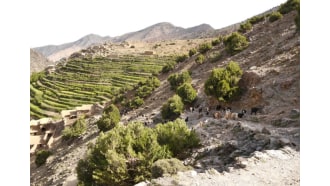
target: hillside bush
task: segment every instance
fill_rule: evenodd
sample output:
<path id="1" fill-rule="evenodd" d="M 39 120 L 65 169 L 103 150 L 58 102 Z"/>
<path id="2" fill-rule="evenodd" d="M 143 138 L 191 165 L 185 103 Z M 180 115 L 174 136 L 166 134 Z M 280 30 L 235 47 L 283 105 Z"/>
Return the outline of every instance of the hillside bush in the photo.
<path id="1" fill-rule="evenodd" d="M 186 54 L 181 55 L 176 57 L 176 62 L 181 63 L 179 62 L 184 62 L 187 58 L 188 60 L 188 55 Z"/>
<path id="2" fill-rule="evenodd" d="M 193 48 L 189 50 L 189 55 L 190 57 L 196 54 L 197 52 L 198 51 L 194 48 Z"/>
<path id="3" fill-rule="evenodd" d="M 214 39 L 216 40 L 212 40 L 211 44 L 213 45 L 211 46 L 215 46 L 220 44 L 220 39 Z"/>
<path id="4" fill-rule="evenodd" d="M 161 145 L 166 145 L 175 157 L 182 159 L 186 158 L 189 153 L 189 149 L 196 147 L 200 144 L 200 140 L 195 132 L 189 129 L 187 125 L 184 120 L 180 119 L 176 119 L 176 120 L 172 122 L 172 121 L 162 124 L 157 124 L 155 129 L 157 134 L 158 143 Z"/>
<path id="5" fill-rule="evenodd" d="M 74 138 L 76 138 L 80 136 L 85 133 L 87 129 L 87 125 L 84 116 L 81 116 L 71 126 L 66 127 L 62 132 L 62 136 L 64 140 L 68 140 Z"/>
<path id="6" fill-rule="evenodd" d="M 227 51 L 232 55 L 233 55 L 245 49 L 249 46 L 249 43 L 246 37 L 237 32 L 233 32 L 233 33 L 225 37 L 223 41 L 225 46 L 226 50 Z"/>
<path id="7" fill-rule="evenodd" d="M 39 167 L 44 164 L 45 164 L 49 156 L 52 155 L 52 152 L 47 150 L 41 150 L 36 153 L 35 163 L 37 166 L 38 167 Z"/>
<path id="8" fill-rule="evenodd" d="M 129 102 L 127 106 L 132 109 L 135 109 L 139 107 L 144 104 L 144 100 L 142 99 L 138 96 L 135 97 Z"/>
<path id="9" fill-rule="evenodd" d="M 182 112 L 183 114 L 184 109 L 184 105 L 180 96 L 176 95 L 173 96 L 167 100 L 167 102 L 162 106 L 161 111 L 162 118 L 165 119 L 173 120 L 179 117 Z"/>
<path id="10" fill-rule="evenodd" d="M 246 22 L 241 24 L 239 30 L 237 30 L 241 33 L 245 33 L 250 30 L 252 29 L 252 23 L 251 25 L 250 21 L 246 21 Z"/>
<path id="11" fill-rule="evenodd" d="M 102 117 L 97 121 L 97 125 L 99 129 L 100 130 L 104 132 L 112 129 L 116 126 L 117 126 L 120 120 L 120 113 L 118 108 L 113 104 L 111 104 L 111 105 L 104 109 L 103 114 L 102 112 Z"/>
<path id="12" fill-rule="evenodd" d="M 273 22 L 277 20 L 282 18 L 283 17 L 281 13 L 279 12 L 274 12 L 270 14 L 269 19 L 270 22 Z"/>
<path id="13" fill-rule="evenodd" d="M 226 67 L 227 68 L 219 68 L 213 69 L 211 74 L 207 80 L 206 81 L 204 86 L 204 90 L 207 95 L 211 95 L 216 97 L 219 101 L 224 101 L 224 102 L 233 100 L 236 96 L 238 96 L 240 92 L 240 87 L 239 89 L 238 83 L 242 75 L 242 71 L 240 67 L 236 62 L 232 61 L 231 62 L 230 61 Z"/>
<path id="14" fill-rule="evenodd" d="M 279 9 L 277 10 L 282 14 L 286 14 L 294 10 L 298 10 L 297 9 L 300 5 L 300 0 L 288 0 L 283 4 L 281 4 Z"/>
<path id="15" fill-rule="evenodd" d="M 166 73 L 174 69 L 174 68 L 176 64 L 174 61 L 170 61 L 172 62 L 168 62 L 164 65 L 166 66 L 163 66 L 162 71 L 162 73 Z"/>
<path id="16" fill-rule="evenodd" d="M 160 86 L 160 82 L 158 78 L 154 76 L 153 77 L 149 77 L 147 80 L 139 82 L 138 85 L 138 87 L 136 91 L 135 96 L 137 96 L 141 98 L 144 98 L 150 95 L 156 88 Z"/>
<path id="17" fill-rule="evenodd" d="M 189 83 L 193 80 L 192 79 L 188 71 L 183 71 L 183 72 L 179 74 L 177 73 L 172 74 L 167 78 L 169 79 L 167 79 L 170 84 L 172 90 L 176 91 L 177 87 L 178 87 L 183 84 L 185 83 Z"/>
<path id="18" fill-rule="evenodd" d="M 100 134 L 95 144 L 90 148 L 86 159 L 80 160 L 76 169 L 78 176 L 79 184 L 86 185 L 134 185 L 134 184 L 151 178 L 151 168 L 154 162 L 160 159 L 169 158 L 172 156 L 166 145 L 162 146 L 157 142 L 157 133 L 152 128 L 146 127 L 141 123 L 131 123 L 126 126 L 119 125 L 108 132 Z"/>
<path id="19" fill-rule="evenodd" d="M 250 17 L 249 22 L 253 25 L 265 20 L 265 16 L 255 16 L 251 18 Z"/>
<path id="20" fill-rule="evenodd" d="M 202 43 L 204 44 L 200 44 L 198 50 L 200 53 L 204 54 L 205 53 L 212 48 L 212 47 L 211 43 Z"/>
<path id="21" fill-rule="evenodd" d="M 185 103 L 191 103 L 196 99 L 197 95 L 197 94 L 196 90 L 192 87 L 190 83 L 186 83 L 182 84 L 182 85 L 178 87 L 176 92 L 181 98 L 184 104 Z"/>
<path id="22" fill-rule="evenodd" d="M 203 54 L 199 54 L 196 58 L 195 62 L 198 64 L 203 64 L 205 61 L 205 56 Z"/>
<path id="23" fill-rule="evenodd" d="M 184 166 L 182 162 L 179 160 L 175 158 L 170 158 L 172 159 L 161 159 L 154 162 L 151 168 L 152 177 L 155 178 L 162 177 L 162 176 L 170 174 L 171 175 L 178 173 L 179 171 L 182 172 L 187 171 L 193 169 L 189 166 Z"/>

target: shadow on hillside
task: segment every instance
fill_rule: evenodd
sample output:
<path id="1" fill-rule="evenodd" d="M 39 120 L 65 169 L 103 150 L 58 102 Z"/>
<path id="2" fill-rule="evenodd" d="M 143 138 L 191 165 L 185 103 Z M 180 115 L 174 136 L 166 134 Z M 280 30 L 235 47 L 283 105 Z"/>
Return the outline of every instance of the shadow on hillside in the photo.
<path id="1" fill-rule="evenodd" d="M 229 171 L 231 167 L 235 169 L 244 168 L 247 166 L 240 160 L 252 157 L 255 153 L 257 151 L 261 152 L 265 150 L 278 150 L 288 146 L 297 151 L 299 151 L 300 145 L 292 142 L 292 141 L 286 138 L 276 137 L 272 136 L 269 131 L 265 130 L 260 131 L 252 130 L 242 126 L 240 122 L 234 123 L 236 124 L 230 123 L 223 124 L 227 128 L 226 135 L 231 136 L 230 139 L 224 140 L 223 144 L 212 148 L 207 148 L 203 151 L 200 151 L 198 155 L 195 157 L 194 166 L 197 171 L 204 171 L 208 169 L 213 168 L 219 172 Z M 299 142 L 299 136 L 298 139 Z"/>

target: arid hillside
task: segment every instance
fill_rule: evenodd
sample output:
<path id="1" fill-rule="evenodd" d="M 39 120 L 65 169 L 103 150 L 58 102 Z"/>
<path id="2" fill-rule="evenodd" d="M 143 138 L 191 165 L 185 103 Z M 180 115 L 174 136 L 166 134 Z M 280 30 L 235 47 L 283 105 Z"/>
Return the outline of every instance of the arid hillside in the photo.
<path id="1" fill-rule="evenodd" d="M 52 65 L 53 63 L 53 62 L 49 60 L 44 56 L 41 54 L 37 52 L 32 49 L 30 49 L 30 74 L 32 74 L 32 72 L 39 72 L 45 69 L 48 65 Z"/>
<path id="2" fill-rule="evenodd" d="M 138 184 L 139 185 L 230 185 L 300 185 L 300 36 L 295 24 L 296 11 L 292 11 L 276 21 L 271 22 L 267 19 L 254 25 L 252 29 L 244 34 L 249 42 L 249 46 L 244 50 L 234 55 L 229 54 L 222 43 L 214 47 L 205 54 L 207 60 L 202 64 L 196 64 L 196 55 L 177 65 L 173 71 L 158 76 L 162 84 L 146 99 L 141 107 L 121 116 L 121 123 L 125 124 L 129 121 L 151 121 L 149 126 L 153 127 L 162 120 L 160 112 L 163 103 L 174 94 L 167 80 L 168 76 L 172 73 L 189 70 L 191 74 L 193 87 L 197 90 L 198 99 L 192 106 L 203 110 L 190 111 L 188 106 L 180 117 L 187 120 L 188 127 L 198 132 L 201 139 L 202 146 L 192 151 L 191 156 L 183 161 L 184 164 L 192 166 L 193 170 L 146 181 Z M 31 156 L 30 179 L 32 185 L 77 185 L 77 174 L 75 169 L 79 160 L 85 157 L 88 145 L 95 142 L 98 135 L 98 130 L 95 123 L 101 116 L 97 115 L 89 119 L 88 132 L 81 137 L 69 143 L 59 141 L 57 146 L 45 165 L 37 168 L 34 163 L 35 156 Z M 244 72 L 241 83 L 245 89 L 240 99 L 229 103 L 221 103 L 204 93 L 204 84 L 214 68 L 225 67 L 231 60 L 238 63 Z M 243 108 L 248 111 L 243 117 L 236 120 L 216 119 L 213 116 L 219 103 L 224 107 L 231 107 L 234 112 L 240 112 Z M 123 47 L 130 50 L 137 50 L 143 46 L 150 46 L 150 43 L 135 42 Z M 126 51 L 109 47 L 104 51 L 100 47 L 96 47 L 94 52 L 113 53 Z M 159 48 L 154 49 L 156 54 L 166 51 L 166 43 L 159 42 Z M 183 47 L 188 42 L 176 40 L 172 46 Z M 257 107 L 261 109 L 255 115 L 250 112 L 252 107 Z M 206 107 L 210 108 L 209 113 L 205 112 Z M 133 44 L 135 48 L 130 48 Z M 155 46 L 154 42 L 151 46 Z"/>

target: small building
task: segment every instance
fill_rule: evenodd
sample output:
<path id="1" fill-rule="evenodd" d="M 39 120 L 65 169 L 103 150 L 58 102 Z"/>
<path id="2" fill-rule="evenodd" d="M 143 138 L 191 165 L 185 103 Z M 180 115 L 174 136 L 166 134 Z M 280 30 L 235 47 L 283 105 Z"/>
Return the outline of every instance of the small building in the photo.
<path id="1" fill-rule="evenodd" d="M 37 149 L 47 149 L 51 148 L 54 141 L 54 138 L 60 134 L 59 132 L 62 130 L 63 126 L 63 122 L 62 120 L 56 121 L 50 118 L 41 118 L 43 119 L 35 120 L 31 120 L 30 123 L 30 152 L 31 154 L 35 153 Z"/>

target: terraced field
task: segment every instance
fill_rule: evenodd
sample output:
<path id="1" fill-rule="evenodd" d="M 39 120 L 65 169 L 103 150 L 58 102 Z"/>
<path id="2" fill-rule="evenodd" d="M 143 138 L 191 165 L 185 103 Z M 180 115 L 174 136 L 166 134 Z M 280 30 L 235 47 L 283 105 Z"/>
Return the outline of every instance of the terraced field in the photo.
<path id="1" fill-rule="evenodd" d="M 44 117 L 60 117 L 59 113 L 63 110 L 71 109 L 77 106 L 99 102 L 99 103 L 103 103 L 113 99 L 123 89 L 128 90 L 133 88 L 137 83 L 146 79 L 151 76 L 159 73 L 164 65 L 168 62 L 175 61 L 175 57 L 137 56 L 122 56 L 117 59 L 111 59 L 99 57 L 92 60 L 76 58 L 70 60 L 63 66 L 56 69 L 56 72 L 49 74 L 30 84 L 30 117 L 36 119 Z"/>

